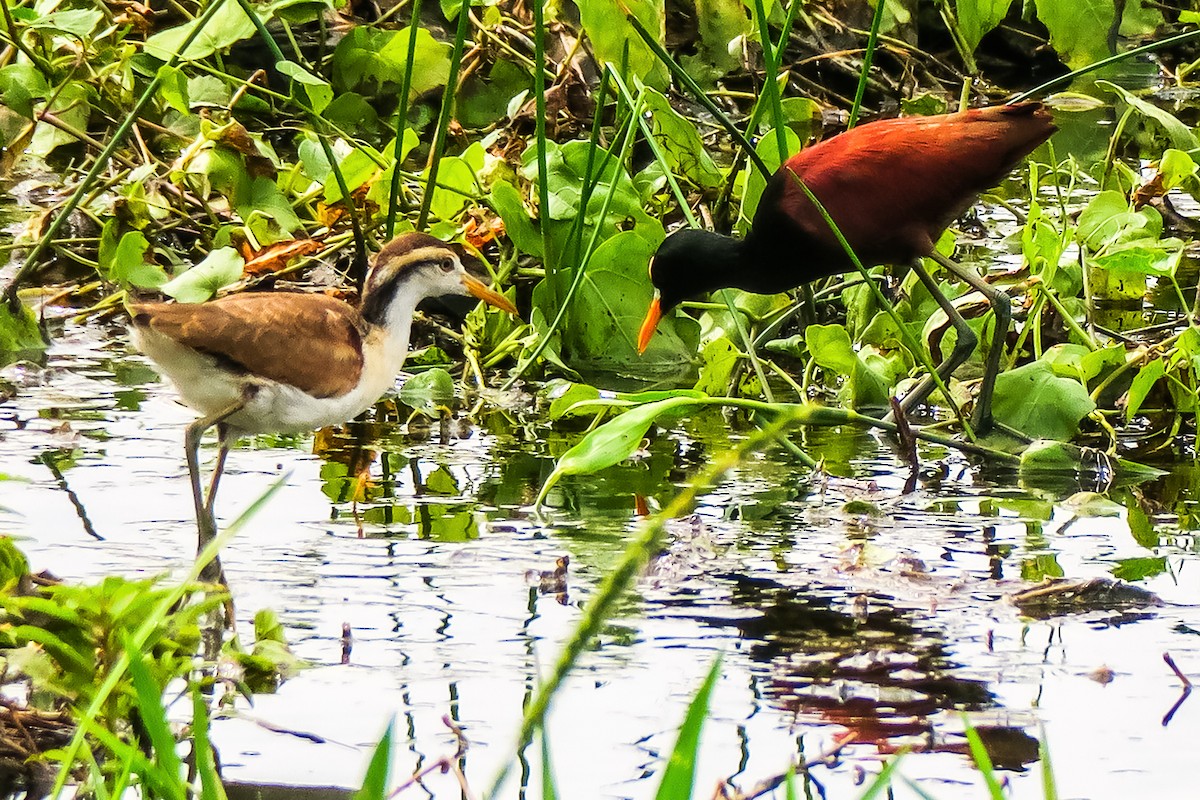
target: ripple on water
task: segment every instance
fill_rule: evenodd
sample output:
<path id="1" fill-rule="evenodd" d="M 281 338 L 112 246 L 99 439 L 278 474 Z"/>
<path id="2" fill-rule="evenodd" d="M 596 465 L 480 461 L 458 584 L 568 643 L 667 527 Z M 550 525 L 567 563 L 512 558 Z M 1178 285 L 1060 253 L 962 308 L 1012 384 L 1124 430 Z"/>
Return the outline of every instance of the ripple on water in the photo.
<path id="1" fill-rule="evenodd" d="M 1080 517 L 1063 500 L 1076 489 L 1021 487 L 942 448 L 925 449 L 920 490 L 900 495 L 906 477 L 886 440 L 865 431 L 806 431 L 803 445 L 824 457 L 833 478 L 818 480 L 777 452 L 754 458 L 698 503 L 695 516 L 672 523 L 667 544 L 558 696 L 550 724 L 556 771 L 566 796 L 649 797 L 689 698 L 718 652 L 725 658 L 703 746 L 701 786 L 731 775 L 744 787 L 781 770 L 800 742 L 809 758 L 851 728 L 856 732 L 842 759 L 814 771 L 834 796 L 853 796 L 854 765 L 875 771 L 878 755 L 904 743 L 919 751 L 902 768 L 936 796 L 952 796 L 979 781 L 963 757 L 958 709 L 968 709 L 1000 753 L 1028 767 L 1028 743 L 1044 723 L 1064 796 L 1172 795 L 1200 725 L 1188 703 L 1164 726 L 1179 691 L 1160 660 L 1164 650 L 1194 674 L 1200 661 L 1192 609 L 1197 600 L 1195 534 L 1165 515 L 1152 519 L 1153 545 L 1126 517 Z M 397 720 L 397 775 L 453 751 L 455 741 L 440 719 L 450 713 L 473 743 L 465 762 L 474 788 L 481 789 L 510 751 L 522 708 L 635 527 L 635 496 L 662 504 L 696 467 L 740 435 L 737 422 L 718 416 L 686 419 L 652 441 L 645 458 L 595 476 L 563 480 L 548 524 L 531 519 L 527 509 L 553 461 L 578 435 L 499 415 L 450 444 L 412 438 L 391 423 L 351 427 L 331 451 L 324 437 L 260 438 L 233 451 L 217 511 L 226 525 L 282 475 L 288 483 L 223 554 L 244 630 L 259 607 L 277 610 L 296 652 L 314 666 L 214 727 L 228 776 L 242 780 L 352 785 L 383 726 Z M 21 368 L 18 394 L 0 413 L 0 471 L 29 480 L 0 482 L 0 524 L 20 537 L 34 564 L 73 580 L 183 572 L 195 548 L 195 533 L 180 440 L 191 417 L 114 332 L 68 326 L 52 348 L 47 368 Z M 1134 559 L 1161 559 L 1167 567 L 1141 584 L 1175 603 L 1143 614 L 1105 612 L 1031 622 L 1002 598 L 1042 574 L 1102 576 Z M 350 463 L 367 463 L 371 477 L 361 530 L 349 503 L 329 500 L 347 489 Z M 550 570 L 564 553 L 571 557 L 566 594 L 541 594 L 526 573 Z M 1011 773 L 1013 797 L 1041 796 L 1036 771 Z M 350 664 L 341 664 L 343 623 L 353 630 Z M 455 786 L 435 775 L 428 785 L 439 796 L 457 795 Z M 1195 504 L 1186 478 L 1178 502 Z M 363 453 L 345 450 L 365 433 Z M 1095 679 L 1102 665 L 1112 672 L 1108 684 Z"/>

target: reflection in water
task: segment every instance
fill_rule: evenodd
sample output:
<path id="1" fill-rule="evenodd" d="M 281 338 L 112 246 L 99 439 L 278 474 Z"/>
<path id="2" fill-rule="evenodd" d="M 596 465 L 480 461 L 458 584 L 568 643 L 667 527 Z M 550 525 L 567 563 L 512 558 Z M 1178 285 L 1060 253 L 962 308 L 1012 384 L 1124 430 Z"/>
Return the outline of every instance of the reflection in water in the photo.
<path id="1" fill-rule="evenodd" d="M 671 543 L 613 618 L 557 703 L 551 721 L 554 768 L 565 797 L 650 797 L 691 693 L 718 652 L 726 654 L 701 752 L 701 785 L 725 778 L 749 786 L 805 754 L 827 753 L 848 730 L 854 735 L 835 761 L 812 772 L 834 797 L 854 796 L 855 769 L 876 770 L 878 756 L 905 745 L 919 750 L 901 769 L 942 798 L 945 781 L 978 781 L 966 760 L 958 711 L 966 710 L 997 764 L 1016 770 L 1030 763 L 1043 722 L 1066 795 L 1145 794 L 1184 759 L 1183 744 L 1200 736 L 1200 723 L 1185 704 L 1161 727 L 1179 692 L 1163 675 L 1161 653 L 1169 650 L 1186 673 L 1200 662 L 1194 622 L 1198 470 L 1186 466 L 1135 492 L 1109 493 L 1111 517 L 1063 501 L 1081 486 L 1013 488 L 1003 473 L 990 485 L 958 454 L 923 447 L 921 487 L 911 495 L 888 442 L 860 429 L 801 431 L 801 442 L 836 478 L 817 480 L 782 453 L 758 455 L 702 500 L 695 517 L 675 524 Z M 276 608 L 296 654 L 316 665 L 256 702 L 253 714 L 286 729 L 318 732 L 326 743 L 304 742 L 234 718 L 216 724 L 226 774 L 239 780 L 352 786 L 386 721 L 396 718 L 398 775 L 455 753 L 455 739 L 440 719 L 449 714 L 473 746 L 457 760 L 477 790 L 507 757 L 522 709 L 593 590 L 616 560 L 639 514 L 666 502 L 697 468 L 746 434 L 742 416 L 705 413 L 652 432 L 643 456 L 594 476 L 565 479 L 551 496 L 552 525 L 530 519 L 528 507 L 557 457 L 578 440 L 586 420 L 553 429 L 531 412 L 495 411 L 469 426 L 406 423 L 407 412 L 385 403 L 375 418 L 306 437 L 263 437 L 242 443 L 236 471 L 226 477 L 230 518 L 285 471 L 289 485 L 227 550 L 224 562 L 246 623 L 258 607 Z M 20 536 L 35 565 L 74 580 L 181 570 L 190 556 L 191 508 L 178 442 L 189 416 L 113 332 L 69 328 L 58 337 L 47 367 L 0 408 L 0 471 L 29 482 L 0 481 L 0 525 Z M 1118 571 L 1165 602 L 1137 617 L 1096 611 L 1039 621 L 1024 618 L 1005 596 L 1047 576 L 1100 577 Z M 522 754 L 523 786 L 534 787 L 541 769 L 536 748 Z M 1117 742 L 1128 754 L 1122 763 L 1096 764 L 1094 755 Z M 1038 782 L 1016 774 L 1014 797 L 1040 796 Z M 458 787 L 433 775 L 425 783 L 436 796 L 457 796 Z M 1111 677 L 1105 685 L 1090 679 L 1102 666 Z"/>

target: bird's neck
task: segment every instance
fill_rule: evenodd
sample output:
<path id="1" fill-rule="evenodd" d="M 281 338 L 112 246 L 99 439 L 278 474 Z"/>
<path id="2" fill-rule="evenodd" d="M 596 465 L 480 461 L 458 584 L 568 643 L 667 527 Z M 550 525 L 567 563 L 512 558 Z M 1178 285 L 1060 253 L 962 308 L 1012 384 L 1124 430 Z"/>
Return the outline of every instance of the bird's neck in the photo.
<path id="1" fill-rule="evenodd" d="M 372 333 L 382 339 L 384 358 L 389 369 L 400 370 L 407 354 L 413 318 L 417 305 L 425 296 L 413 282 L 406 282 L 401 278 L 392 284 L 380 288 L 364 297 L 361 309 L 362 316 Z"/>

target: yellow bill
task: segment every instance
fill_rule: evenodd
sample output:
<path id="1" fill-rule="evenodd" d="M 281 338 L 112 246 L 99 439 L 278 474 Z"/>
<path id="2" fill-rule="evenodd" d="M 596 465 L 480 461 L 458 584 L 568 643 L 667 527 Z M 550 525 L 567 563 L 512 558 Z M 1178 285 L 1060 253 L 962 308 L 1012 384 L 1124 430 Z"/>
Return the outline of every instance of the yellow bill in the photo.
<path id="1" fill-rule="evenodd" d="M 466 274 L 462 278 L 464 286 L 470 294 L 486 303 L 513 315 L 517 315 L 518 311 L 514 304 L 503 295 L 495 291 L 473 276 Z"/>
<path id="2" fill-rule="evenodd" d="M 657 326 L 662 317 L 662 310 L 659 296 L 656 293 L 640 329 L 637 346 L 639 354 L 644 352 L 648 346 L 655 332 Z"/>

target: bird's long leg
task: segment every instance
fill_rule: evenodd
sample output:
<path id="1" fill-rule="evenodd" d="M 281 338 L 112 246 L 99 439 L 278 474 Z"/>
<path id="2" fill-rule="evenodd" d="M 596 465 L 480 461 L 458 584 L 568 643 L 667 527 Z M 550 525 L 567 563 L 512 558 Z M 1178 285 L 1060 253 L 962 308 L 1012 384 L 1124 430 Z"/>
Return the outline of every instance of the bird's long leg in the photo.
<path id="1" fill-rule="evenodd" d="M 947 384 L 952 373 L 971 356 L 979 339 L 953 304 L 943 293 L 918 259 L 912 266 L 916 274 L 949 319 L 957 334 L 955 344 L 951 353 L 937 368 L 937 373 L 943 384 Z M 902 409 L 907 412 L 927 398 L 937 384 L 933 375 L 928 375 L 900 401 Z"/>
<path id="2" fill-rule="evenodd" d="M 1012 316 L 1010 299 L 1005 292 L 989 284 L 977 273 L 963 267 L 947 257 L 935 252 L 931 256 L 935 261 L 985 296 L 995 314 L 993 338 L 988 353 L 983 376 L 972 419 L 972 426 L 978 434 L 986 433 L 992 422 L 991 405 L 994 388 Z"/>
<path id="3" fill-rule="evenodd" d="M 230 447 L 227 440 L 230 434 L 228 426 L 224 423 L 217 423 L 217 430 L 219 446 L 218 456 L 211 475 L 208 488 L 205 494 L 205 511 L 212 519 L 215 505 L 215 496 L 218 485 L 223 473 Z"/>
<path id="4" fill-rule="evenodd" d="M 187 427 L 185 437 L 185 451 L 188 465 L 198 529 L 198 542 L 197 553 L 202 552 L 205 548 L 216 536 L 216 526 L 212 511 L 212 502 L 217 480 L 212 483 L 207 501 L 201 491 L 199 460 L 199 446 L 204 433 L 210 428 L 221 423 L 230 416 L 240 410 L 244 404 L 241 400 L 226 408 L 216 413 L 196 420 Z M 205 566 L 201 574 L 202 580 L 224 583 L 223 572 L 217 559 Z M 219 456 L 219 467 L 224 457 Z"/>

